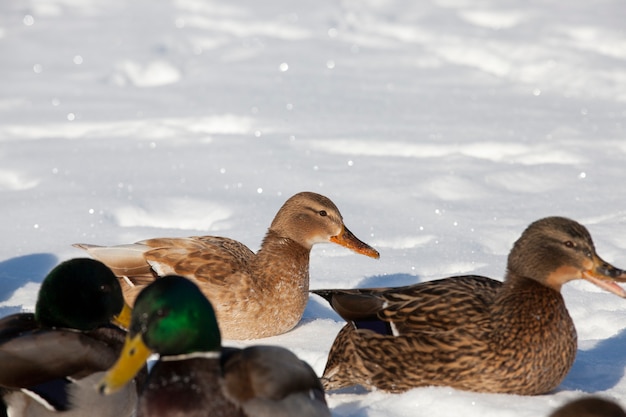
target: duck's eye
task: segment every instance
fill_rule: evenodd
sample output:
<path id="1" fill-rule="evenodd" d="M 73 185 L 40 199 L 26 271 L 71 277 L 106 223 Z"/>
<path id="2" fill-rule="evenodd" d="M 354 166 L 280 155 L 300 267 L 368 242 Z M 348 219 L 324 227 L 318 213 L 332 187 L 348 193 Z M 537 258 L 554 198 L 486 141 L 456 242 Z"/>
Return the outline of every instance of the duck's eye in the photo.
<path id="1" fill-rule="evenodd" d="M 327 212 L 324 210 L 320 210 L 318 213 L 319 215 L 323 217 L 327 216 Z"/>
<path id="2" fill-rule="evenodd" d="M 574 248 L 575 246 L 575 244 L 571 241 L 568 241 L 564 242 L 564 245 L 569 248 Z"/>
<path id="3" fill-rule="evenodd" d="M 165 308 L 160 308 L 150 314 L 146 315 L 146 319 L 149 323 L 153 323 L 158 321 L 169 315 L 169 309 Z"/>

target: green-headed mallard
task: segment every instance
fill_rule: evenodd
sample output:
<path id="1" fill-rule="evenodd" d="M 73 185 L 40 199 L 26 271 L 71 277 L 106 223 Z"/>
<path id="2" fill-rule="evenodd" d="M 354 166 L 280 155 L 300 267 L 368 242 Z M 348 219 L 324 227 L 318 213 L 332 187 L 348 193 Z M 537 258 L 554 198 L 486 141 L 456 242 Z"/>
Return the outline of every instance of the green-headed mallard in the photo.
<path id="1" fill-rule="evenodd" d="M 572 220 L 560 217 L 548 217 L 532 223 L 514 245 L 510 253 L 504 282 L 480 276 L 459 276 L 395 288 L 313 291 L 329 301 L 334 310 L 348 322 L 333 343 L 322 379 L 325 389 L 331 390 L 358 384 L 367 388 L 398 392 L 421 386 L 448 386 L 465 390 L 533 395 L 547 392 L 558 386 L 572 366 L 577 351 L 577 334 L 560 292 L 563 284 L 576 279 L 583 279 L 625 298 L 626 293 L 616 282 L 626 282 L 626 273 L 605 262 L 597 255 L 590 235 L 585 227 Z"/>
<path id="2" fill-rule="evenodd" d="M 137 407 L 137 417 L 162 417 L 176 415 L 190 417 L 214 415 L 229 416 L 284 417 L 297 415 L 305 417 L 330 416 L 324 397 L 324 392 L 319 380 L 310 366 L 285 349 L 271 346 L 255 346 L 242 349 L 222 348 L 220 333 L 213 308 L 208 300 L 193 282 L 180 276 L 165 276 L 148 285 L 137 297 L 125 346 L 118 361 L 101 383 L 100 390 L 105 393 L 113 392 L 124 385 L 153 353 L 159 353 L 159 359 L 151 369 Z"/>
<path id="3" fill-rule="evenodd" d="M 127 301 L 132 305 L 139 291 L 158 276 L 171 274 L 183 276 L 194 281 L 211 301 L 215 309 L 223 337 L 230 339 L 254 339 L 283 333 L 293 328 L 300 320 L 308 299 L 309 277 L 309 257 L 312 246 L 318 243 L 333 242 L 374 258 L 379 258 L 378 252 L 358 239 L 345 227 L 339 210 L 331 200 L 321 195 L 310 192 L 301 192 L 288 199 L 276 215 L 257 254 L 241 243 L 228 238 L 209 236 L 182 238 L 158 238 L 146 240 L 134 244 L 108 247 L 80 244 L 75 246 L 86 250 L 95 258 L 107 264 L 120 279 Z"/>
<path id="4" fill-rule="evenodd" d="M 103 375 L 115 362 L 123 345 L 126 332 L 111 323 L 128 327 L 130 320 L 130 310 L 124 301 L 118 280 L 104 264 L 92 259 L 72 259 L 57 266 L 46 276 L 40 288 L 34 313 L 20 313 L 0 318 L 0 393 L 12 416 L 53 416 L 59 414 L 52 410 L 64 411 L 63 416 L 123 417 L 132 415 L 137 398 L 137 391 L 134 383 L 113 398 L 104 398 L 96 393 L 93 387 Z"/>

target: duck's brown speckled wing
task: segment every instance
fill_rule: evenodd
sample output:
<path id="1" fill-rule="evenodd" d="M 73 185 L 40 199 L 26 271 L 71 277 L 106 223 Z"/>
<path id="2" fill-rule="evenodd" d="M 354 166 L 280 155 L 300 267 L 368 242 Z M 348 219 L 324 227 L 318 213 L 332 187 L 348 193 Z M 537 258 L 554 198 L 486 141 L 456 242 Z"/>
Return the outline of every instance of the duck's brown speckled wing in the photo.
<path id="1" fill-rule="evenodd" d="M 248 286 L 241 279 L 251 277 L 250 260 L 254 257 L 254 253 L 240 242 L 227 238 L 211 236 L 196 236 L 181 238 L 157 238 L 140 241 L 134 244 L 120 245 L 111 247 L 83 244 L 73 245 L 85 250 L 95 258 L 103 262 L 119 277 L 125 299 L 132 305 L 138 294 L 159 276 L 174 274 L 184 276 L 195 281 L 207 295 L 220 288 L 228 288 L 236 294 L 235 288 Z"/>
<path id="2" fill-rule="evenodd" d="M 250 260 L 254 257 L 254 253 L 246 246 L 239 242 L 228 238 L 209 236 L 198 236 L 189 238 L 161 239 L 152 239 L 140 242 L 153 248 L 144 253 L 144 258 L 156 273 L 160 276 L 171 274 L 181 275 L 194 280 L 201 286 L 209 285 L 222 286 L 237 283 L 232 281 L 239 274 L 250 274 Z"/>
<path id="3" fill-rule="evenodd" d="M 480 320 L 488 313 L 488 309 L 496 292 L 503 284 L 499 281 L 480 276 L 459 276 L 426 282 L 399 288 L 380 288 L 337 290 L 314 290 L 313 292 L 327 299 L 335 311 L 347 321 L 355 322 L 358 328 L 360 323 L 379 321 L 393 323 L 395 332 L 402 334 L 406 332 L 443 331 L 461 327 L 472 321 Z"/>
<path id="4" fill-rule="evenodd" d="M 379 313 L 379 319 L 393 322 L 399 334 L 417 331 L 446 331 L 466 326 L 471 323 L 480 322 L 489 316 L 489 309 L 497 290 L 501 288 L 502 282 L 481 276 L 460 276 L 431 281 L 407 287 L 401 291 L 389 290 L 383 293 L 384 307 Z"/>

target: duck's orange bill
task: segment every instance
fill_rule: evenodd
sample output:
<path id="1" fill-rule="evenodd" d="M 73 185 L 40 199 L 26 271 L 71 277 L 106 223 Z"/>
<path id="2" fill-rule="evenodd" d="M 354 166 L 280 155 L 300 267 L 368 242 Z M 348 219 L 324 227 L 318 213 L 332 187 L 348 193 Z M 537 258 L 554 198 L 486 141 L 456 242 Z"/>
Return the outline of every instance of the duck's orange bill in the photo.
<path id="1" fill-rule="evenodd" d="M 340 234 L 331 237 L 330 241 L 338 244 L 352 250 L 356 252 L 373 258 L 378 259 L 380 256 L 379 252 L 367 244 L 360 240 L 354 235 L 344 226 L 343 226 Z"/>
<path id="2" fill-rule="evenodd" d="M 601 259 L 598 255 L 594 255 L 592 260 L 593 264 L 591 268 L 583 271 L 582 278 L 605 290 L 615 294 L 623 298 L 626 298 L 626 291 L 616 283 L 619 282 L 626 282 L 626 271 L 617 268 Z"/>
<path id="3" fill-rule="evenodd" d="M 129 329 L 132 314 L 132 310 L 130 306 L 125 302 L 124 303 L 122 310 L 118 315 L 113 317 L 113 323 L 125 329 Z"/>
<path id="4" fill-rule="evenodd" d="M 141 334 L 137 334 L 131 339 L 128 335 L 127 337 L 120 356 L 114 365 L 106 374 L 97 387 L 99 392 L 105 394 L 110 394 L 115 392 L 127 384 L 139 371 L 145 364 L 152 352 L 151 350 L 147 348 L 142 339 Z"/>

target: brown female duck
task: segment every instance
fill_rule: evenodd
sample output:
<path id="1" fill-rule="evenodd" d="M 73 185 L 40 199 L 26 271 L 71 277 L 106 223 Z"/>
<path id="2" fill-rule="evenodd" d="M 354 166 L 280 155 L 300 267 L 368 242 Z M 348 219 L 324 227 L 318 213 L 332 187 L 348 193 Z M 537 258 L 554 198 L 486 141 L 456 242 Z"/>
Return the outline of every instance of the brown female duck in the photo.
<path id="1" fill-rule="evenodd" d="M 256 254 L 242 243 L 223 237 L 206 236 L 183 238 L 158 238 L 141 241 L 135 244 L 107 247 L 79 244 L 75 246 L 86 250 L 95 258 L 105 263 L 119 277 L 126 299 L 131 305 L 139 292 L 157 276 L 172 274 L 183 276 L 194 281 L 211 301 L 216 311 L 222 334 L 226 339 L 250 339 L 270 336 L 283 333 L 293 328 L 300 320 L 308 299 L 309 273 L 309 257 L 312 246 L 318 243 L 333 242 L 374 258 L 379 258 L 378 252 L 355 237 L 344 225 L 341 213 L 332 201 L 326 197 L 312 192 L 301 192 L 288 199 L 276 215 L 262 243 L 260 250 Z"/>
<path id="2" fill-rule="evenodd" d="M 331 305 L 348 323 L 340 332 L 333 343 L 322 379 L 326 390 L 356 385 L 395 392 L 422 386 L 448 386 L 465 390 L 533 395 L 547 392 L 558 386 L 568 372 L 575 358 L 577 347 L 577 334 L 560 292 L 563 284 L 576 279 L 584 279 L 621 297 L 626 297 L 626 292 L 614 282 L 626 282 L 626 273 L 603 261 L 596 253 L 591 237 L 586 228 L 575 221 L 560 217 L 548 217 L 532 223 L 514 245 L 510 253 L 504 282 L 480 276 L 453 277 L 397 288 L 313 291 L 329 301 Z"/>

